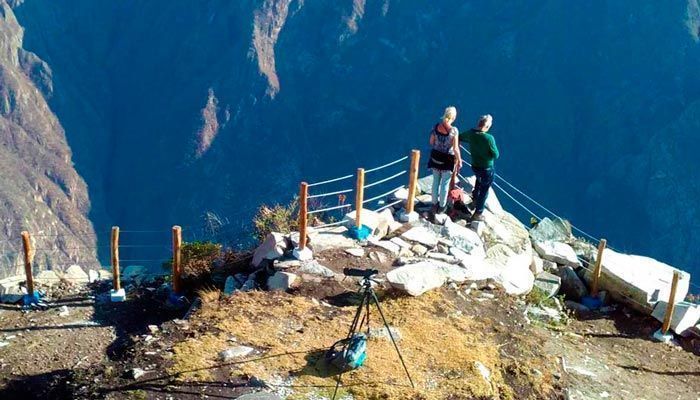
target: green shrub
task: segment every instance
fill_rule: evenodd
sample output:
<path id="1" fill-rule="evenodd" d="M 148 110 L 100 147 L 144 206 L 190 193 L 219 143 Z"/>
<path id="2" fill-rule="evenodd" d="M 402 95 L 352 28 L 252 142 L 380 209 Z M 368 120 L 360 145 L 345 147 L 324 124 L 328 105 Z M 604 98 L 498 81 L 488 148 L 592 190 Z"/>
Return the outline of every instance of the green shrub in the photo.
<path id="1" fill-rule="evenodd" d="M 221 256 L 222 250 L 222 246 L 216 243 L 195 241 L 190 243 L 183 243 L 181 250 L 181 279 L 184 286 L 189 289 L 193 287 L 197 287 L 210 279 L 214 261 Z M 172 259 L 163 264 L 163 268 L 172 269 Z"/>
<path id="2" fill-rule="evenodd" d="M 271 232 L 289 233 L 298 229 L 298 211 L 299 206 L 297 197 L 295 198 L 286 206 L 277 204 L 272 206 L 264 205 L 258 208 L 257 212 L 253 220 L 254 228 L 254 236 L 258 241 L 262 241 Z"/>

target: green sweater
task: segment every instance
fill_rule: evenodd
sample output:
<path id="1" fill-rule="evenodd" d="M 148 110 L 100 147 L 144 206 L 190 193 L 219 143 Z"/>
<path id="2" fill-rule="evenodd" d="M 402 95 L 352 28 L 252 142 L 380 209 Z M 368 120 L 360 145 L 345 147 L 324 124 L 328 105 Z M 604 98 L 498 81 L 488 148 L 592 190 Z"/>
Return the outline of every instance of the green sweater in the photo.
<path id="1" fill-rule="evenodd" d="M 471 155 L 472 164 L 474 167 L 485 168 L 492 168 L 494 165 L 494 160 L 499 157 L 499 152 L 493 135 L 486 132 L 482 132 L 475 129 L 471 129 L 468 131 L 464 132 L 459 135 L 460 142 L 468 142 Z"/>

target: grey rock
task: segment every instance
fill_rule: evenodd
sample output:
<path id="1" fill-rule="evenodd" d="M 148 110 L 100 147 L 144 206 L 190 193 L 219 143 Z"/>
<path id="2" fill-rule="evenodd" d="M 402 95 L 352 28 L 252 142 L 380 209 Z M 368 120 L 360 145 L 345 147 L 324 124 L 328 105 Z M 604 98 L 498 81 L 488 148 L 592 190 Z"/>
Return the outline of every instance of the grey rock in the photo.
<path id="1" fill-rule="evenodd" d="M 222 351 L 219 354 L 219 359 L 224 362 L 228 362 L 236 359 L 244 357 L 248 355 L 254 351 L 254 348 L 246 346 L 235 346 Z"/>
<path id="2" fill-rule="evenodd" d="M 373 261 L 379 264 L 384 264 L 389 261 L 386 255 L 382 253 L 377 251 L 374 251 L 369 253 L 369 258 Z"/>
<path id="3" fill-rule="evenodd" d="M 559 275 L 561 279 L 561 292 L 564 293 L 567 298 L 575 300 L 579 300 L 588 294 L 588 289 L 573 269 L 569 266 L 565 266 L 560 269 Z"/>
<path id="4" fill-rule="evenodd" d="M 405 232 L 401 236 L 402 238 L 410 241 L 417 242 L 429 248 L 435 247 L 437 245 L 438 241 L 437 235 L 434 232 L 427 228 L 419 226 L 420 227 L 414 227 Z"/>
<path id="5" fill-rule="evenodd" d="M 420 244 L 417 244 L 411 247 L 411 251 L 415 253 L 416 255 L 421 256 L 422 256 L 428 252 L 428 249 L 424 246 Z"/>
<path id="6" fill-rule="evenodd" d="M 556 219 L 552 220 L 548 218 L 544 218 L 530 231 L 530 235 L 533 241 L 553 241 L 566 242 L 573 239 L 571 224 L 567 221 L 560 219 Z"/>
<path id="7" fill-rule="evenodd" d="M 224 287 L 223 295 L 228 296 L 232 295 L 235 291 L 241 288 L 241 283 L 237 281 L 234 277 L 235 276 L 228 276 L 226 279 Z"/>
<path id="8" fill-rule="evenodd" d="M 390 252 L 395 255 L 398 255 L 400 251 L 400 246 L 390 241 L 386 240 L 373 240 L 368 242 L 374 245 L 382 248 Z"/>
<path id="9" fill-rule="evenodd" d="M 302 264 L 298 270 L 299 272 L 307 274 L 320 276 L 325 277 L 332 277 L 336 274 L 330 269 L 322 265 L 315 260 L 310 261 Z"/>
<path id="10" fill-rule="evenodd" d="M 276 260 L 273 264 L 276 269 L 284 269 L 295 268 L 301 266 L 301 261 L 296 259 L 286 259 L 284 260 Z"/>
<path id="11" fill-rule="evenodd" d="M 269 290 L 274 291 L 278 290 L 280 291 L 284 291 L 288 290 L 294 286 L 298 278 L 298 275 L 288 272 L 279 271 L 275 273 L 275 274 L 268 278 L 267 285 Z"/>
<path id="12" fill-rule="evenodd" d="M 395 237 L 391 239 L 390 238 L 390 242 L 397 245 L 401 248 L 405 248 L 409 249 L 411 248 L 411 244 L 410 244 L 404 240 L 399 237 Z"/>
<path id="13" fill-rule="evenodd" d="M 99 275 L 98 271 L 90 269 L 89 271 L 88 269 L 88 277 L 90 284 L 99 280 Z"/>
<path id="14" fill-rule="evenodd" d="M 355 257 L 362 257 L 366 254 L 365 253 L 364 249 L 360 248 L 349 248 L 344 250 L 346 253 L 351 255 Z"/>
<path id="15" fill-rule="evenodd" d="M 273 393 L 261 392 L 255 392 L 257 393 L 253 393 L 245 394 L 236 398 L 236 400 L 281 400 L 283 399 L 279 396 Z"/>
<path id="16" fill-rule="evenodd" d="M 40 272 L 34 276 L 34 281 L 43 285 L 50 287 L 59 283 L 60 279 L 59 275 L 53 270 L 45 270 Z"/>
<path id="17" fill-rule="evenodd" d="M 685 301 L 681 301 L 676 303 L 672 314 L 670 328 L 679 335 L 685 335 L 687 330 L 694 327 L 700 319 L 700 305 L 691 303 Z M 663 323 L 668 303 L 667 301 L 659 301 L 656 305 L 652 313 L 652 316 Z"/>
<path id="18" fill-rule="evenodd" d="M 259 267 L 264 260 L 274 260 L 283 256 L 287 248 L 288 244 L 284 234 L 273 232 L 268 234 L 264 241 L 256 249 L 253 255 L 252 264 L 255 267 Z"/>
<path id="19" fill-rule="evenodd" d="M 139 379 L 139 378 L 145 374 L 145 372 L 143 369 L 139 368 L 134 368 L 130 370 L 130 377 L 135 380 Z"/>
<path id="20" fill-rule="evenodd" d="M 580 263 L 572 247 L 565 243 L 552 241 L 534 241 L 533 246 L 539 255 L 544 259 L 563 265 L 567 265 L 575 267 L 579 266 Z"/>
<path id="21" fill-rule="evenodd" d="M 417 180 L 417 187 L 422 194 L 431 194 L 432 190 L 433 179 L 432 175 L 428 175 L 424 177 Z"/>
<path id="22" fill-rule="evenodd" d="M 391 340 L 389 333 L 390 332 L 394 339 L 397 341 L 401 340 L 401 334 L 398 328 L 390 325 L 389 330 L 384 326 L 377 328 L 371 328 L 369 332 L 368 338 L 378 338 L 380 339 Z"/>
<path id="23" fill-rule="evenodd" d="M 558 276 L 548 272 L 542 272 L 537 275 L 534 284 L 535 288 L 536 287 L 546 294 L 548 298 L 555 296 L 558 292 L 560 288 L 561 284 L 561 278 Z"/>
<path id="24" fill-rule="evenodd" d="M 463 227 L 450 221 L 447 221 L 442 229 L 442 234 L 453 242 L 454 247 L 461 249 L 467 253 L 471 253 L 476 248 L 483 248 L 483 242 L 477 233 L 465 227 Z"/>

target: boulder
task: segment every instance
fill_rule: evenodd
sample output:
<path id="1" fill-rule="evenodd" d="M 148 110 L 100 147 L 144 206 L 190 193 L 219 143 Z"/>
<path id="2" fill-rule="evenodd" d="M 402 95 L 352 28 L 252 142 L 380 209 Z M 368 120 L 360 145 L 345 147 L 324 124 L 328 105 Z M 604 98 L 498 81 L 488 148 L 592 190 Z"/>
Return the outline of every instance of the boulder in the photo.
<path id="1" fill-rule="evenodd" d="M 517 254 L 533 251 L 528 231 L 524 225 L 512 215 L 506 212 L 496 216 L 488 211 L 484 213 L 484 220 L 486 227 L 482 236 L 485 243 L 492 244 L 504 244 L 511 248 Z"/>
<path id="2" fill-rule="evenodd" d="M 281 260 L 275 260 L 274 264 L 273 265 L 275 269 L 282 269 L 282 270 L 301 266 L 302 261 L 295 259 L 285 259 Z"/>
<path id="3" fill-rule="evenodd" d="M 314 275 L 330 278 L 335 276 L 335 273 L 330 269 L 322 265 L 315 260 L 313 260 L 308 262 L 304 263 L 299 267 L 298 272 L 305 273 L 305 274 Z"/>
<path id="4" fill-rule="evenodd" d="M 544 267 L 543 260 L 539 257 L 535 255 L 532 259 L 531 266 L 530 264 L 530 269 L 533 273 L 536 276 L 544 271 Z"/>
<path id="5" fill-rule="evenodd" d="M 276 290 L 285 291 L 293 287 L 298 279 L 298 275 L 287 272 L 279 271 L 275 273 L 275 274 L 268 278 L 267 285 L 269 290 L 274 291 Z"/>
<path id="6" fill-rule="evenodd" d="M 408 199 L 408 189 L 406 188 L 401 188 L 392 193 L 391 198 L 395 200 L 404 200 L 404 201 Z"/>
<path id="7" fill-rule="evenodd" d="M 553 220 L 545 217 L 530 231 L 530 235 L 533 241 L 537 241 L 542 242 L 546 241 L 567 242 L 573 239 L 571 224 L 567 221 L 557 218 Z"/>
<path id="8" fill-rule="evenodd" d="M 574 267 L 580 266 L 580 263 L 572 247 L 565 243 L 552 241 L 543 241 L 545 242 L 533 241 L 533 246 L 538 254 L 544 259 L 563 265 L 568 265 Z"/>
<path id="9" fill-rule="evenodd" d="M 542 272 L 537 275 L 535 279 L 534 286 L 536 287 L 546 294 L 548 298 L 555 296 L 559 291 L 561 284 L 561 278 L 558 276 L 548 272 Z"/>
<path id="10" fill-rule="evenodd" d="M 676 269 L 666 264 L 647 257 L 618 253 L 608 248 L 603 251 L 601 273 L 599 281 L 599 289 L 607 291 L 613 299 L 639 311 L 650 314 L 658 301 L 668 301 L 673 274 Z M 683 300 L 688 292 L 690 276 L 687 272 L 679 271 L 681 273 L 676 292 L 676 302 Z M 584 270 L 584 279 L 590 283 L 592 279 L 592 271 Z"/>
<path id="11" fill-rule="evenodd" d="M 517 254 L 508 258 L 507 262 L 501 269 L 498 275 L 495 279 L 504 289 L 508 294 L 515 295 L 521 295 L 530 292 L 534 284 L 534 276 L 529 268 L 531 261 L 531 256 L 527 254 Z"/>
<path id="12" fill-rule="evenodd" d="M 391 209 L 387 208 L 378 213 L 378 220 L 379 222 L 377 228 L 375 229 L 374 236 L 378 238 L 382 238 L 387 235 L 390 231 L 392 225 L 396 222 L 393 216 Z"/>
<path id="13" fill-rule="evenodd" d="M 20 276 L 13 276 L 0 280 L 0 303 L 6 303 L 13 304 L 21 300 L 26 291 L 24 288 L 20 287 L 19 284 L 24 281 L 24 277 Z"/>
<path id="14" fill-rule="evenodd" d="M 386 250 L 395 255 L 398 255 L 400 251 L 400 246 L 390 241 L 386 240 L 368 240 L 368 242 L 374 245 L 382 248 Z"/>
<path id="15" fill-rule="evenodd" d="M 362 248 L 347 248 L 349 249 L 345 249 L 345 252 L 355 257 L 363 257 L 365 253 L 364 249 Z"/>
<path id="16" fill-rule="evenodd" d="M 568 266 L 563 266 L 559 271 L 559 276 L 561 279 L 561 291 L 568 299 L 579 300 L 588 294 L 588 289 L 584 283 L 581 280 L 572 267 Z"/>
<path id="17" fill-rule="evenodd" d="M 449 219 L 445 224 L 442 230 L 443 236 L 447 237 L 452 242 L 454 246 L 467 253 L 470 253 L 477 248 L 483 247 L 483 242 L 477 233 L 472 230 L 454 223 Z"/>
<path id="18" fill-rule="evenodd" d="M 88 274 L 89 282 L 91 283 L 95 282 L 99 280 L 99 275 L 98 271 L 91 269 L 89 271 L 88 269 Z"/>
<path id="19" fill-rule="evenodd" d="M 49 287 L 59 283 L 60 279 L 61 279 L 59 275 L 53 270 L 43 270 L 34 276 L 34 281 L 38 283 Z"/>
<path id="20" fill-rule="evenodd" d="M 361 213 L 361 224 L 368 227 L 370 230 L 370 235 L 379 238 L 385 236 L 388 230 L 388 223 L 384 217 L 380 216 L 380 214 L 371 210 L 362 208 Z M 356 226 L 356 209 L 344 215 L 345 226 L 350 227 Z"/>
<path id="21" fill-rule="evenodd" d="M 386 276 L 387 280 L 393 288 L 403 291 L 413 296 L 418 296 L 429 290 L 437 288 L 449 281 L 456 282 L 463 282 L 467 280 L 468 276 L 468 271 L 461 267 L 444 263 L 437 261 L 424 261 L 419 263 L 405 265 L 394 269 L 388 272 Z"/>
<path id="22" fill-rule="evenodd" d="M 397 245 L 402 248 L 410 249 L 411 248 L 411 244 L 410 244 L 399 237 L 395 237 L 389 240 L 391 242 Z"/>
<path id="23" fill-rule="evenodd" d="M 680 301 L 675 305 L 671 320 L 670 326 L 673 331 L 682 336 L 686 334 L 686 330 L 694 327 L 700 319 L 700 305 L 691 303 L 684 301 Z M 653 309 L 652 316 L 661 322 L 664 321 L 666 309 L 668 304 L 667 301 L 659 301 Z"/>
<path id="24" fill-rule="evenodd" d="M 228 296 L 232 295 L 235 291 L 241 289 L 242 286 L 245 281 L 242 282 L 237 279 L 233 276 L 228 276 L 225 282 L 223 294 L 224 296 Z"/>
<path id="25" fill-rule="evenodd" d="M 255 267 L 259 267 L 264 260 L 274 260 L 282 257 L 287 249 L 288 244 L 283 234 L 275 232 L 270 232 L 263 242 L 256 249 L 253 255 L 252 264 Z"/>
<path id="26" fill-rule="evenodd" d="M 559 270 L 559 266 L 554 262 L 547 260 L 542 260 L 542 263 L 544 271 L 546 271 L 558 274 Z"/>
<path id="27" fill-rule="evenodd" d="M 74 283 L 85 283 L 89 282 L 89 277 L 87 273 L 78 265 L 70 265 L 64 273 L 63 278 L 68 281 Z"/>
<path id="28" fill-rule="evenodd" d="M 313 248 L 315 252 L 320 252 L 329 249 L 339 249 L 357 247 L 357 242 L 348 236 L 348 228 L 344 226 L 333 226 L 335 227 L 319 228 L 311 228 L 309 235 L 313 243 Z"/>
<path id="29" fill-rule="evenodd" d="M 405 232 L 401 236 L 402 238 L 410 241 L 417 242 L 426 246 L 429 248 L 433 248 L 437 245 L 438 241 L 437 235 L 432 231 L 425 227 L 420 226 L 418 227 L 414 227 Z"/>
<path id="30" fill-rule="evenodd" d="M 432 190 L 433 179 L 432 175 L 428 175 L 426 176 L 418 179 L 417 182 L 417 188 L 420 193 L 427 194 L 431 194 Z"/>
<path id="31" fill-rule="evenodd" d="M 494 266 L 487 262 L 482 258 L 480 259 L 470 255 L 468 258 L 461 260 L 461 264 L 466 271 L 466 279 L 472 281 L 479 281 L 496 278 L 499 272 Z"/>
<path id="32" fill-rule="evenodd" d="M 104 269 L 99 269 L 98 271 L 99 279 L 102 280 L 111 280 L 113 279 L 113 275 L 111 271 Z"/>
<path id="33" fill-rule="evenodd" d="M 411 247 L 411 251 L 417 255 L 420 256 L 422 256 L 427 253 L 428 249 L 424 246 L 420 244 L 416 244 Z"/>

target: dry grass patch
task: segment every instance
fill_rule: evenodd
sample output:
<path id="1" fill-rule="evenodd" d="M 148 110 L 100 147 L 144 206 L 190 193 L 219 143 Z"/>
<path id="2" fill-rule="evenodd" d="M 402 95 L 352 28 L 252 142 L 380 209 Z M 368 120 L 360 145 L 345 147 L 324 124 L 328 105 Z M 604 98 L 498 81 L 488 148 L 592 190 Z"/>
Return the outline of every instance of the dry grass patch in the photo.
<path id="1" fill-rule="evenodd" d="M 411 389 L 391 342 L 381 338 L 371 339 L 368 344 L 368 358 L 364 366 L 343 376 L 347 391 L 357 398 L 370 399 L 387 398 L 426 399 L 493 398 L 514 398 L 512 390 L 504 381 L 500 371 L 503 366 L 494 338 L 489 336 L 481 323 L 463 315 L 440 293 L 430 293 L 417 298 L 389 298 L 382 301 L 382 306 L 391 325 L 399 329 L 401 336 L 399 344 L 416 386 L 415 390 Z M 211 328 L 200 338 L 192 338 L 176 345 L 172 372 L 190 380 L 210 379 L 205 368 L 221 365 L 216 358 L 218 353 L 232 344 L 226 341 L 233 336 L 242 344 L 253 346 L 262 352 L 243 361 L 230 364 L 231 374 L 253 376 L 268 381 L 292 378 L 295 395 L 305 399 L 307 393 L 331 394 L 336 380 L 322 363 L 323 351 L 335 341 L 346 336 L 355 307 L 340 308 L 318 305 L 306 298 L 279 293 L 250 292 L 236 294 L 226 300 L 205 302 L 195 319 Z M 478 361 L 489 369 L 491 383 L 484 380 L 476 366 Z M 372 327 L 379 328 L 381 323 L 378 312 L 373 308 Z"/>

